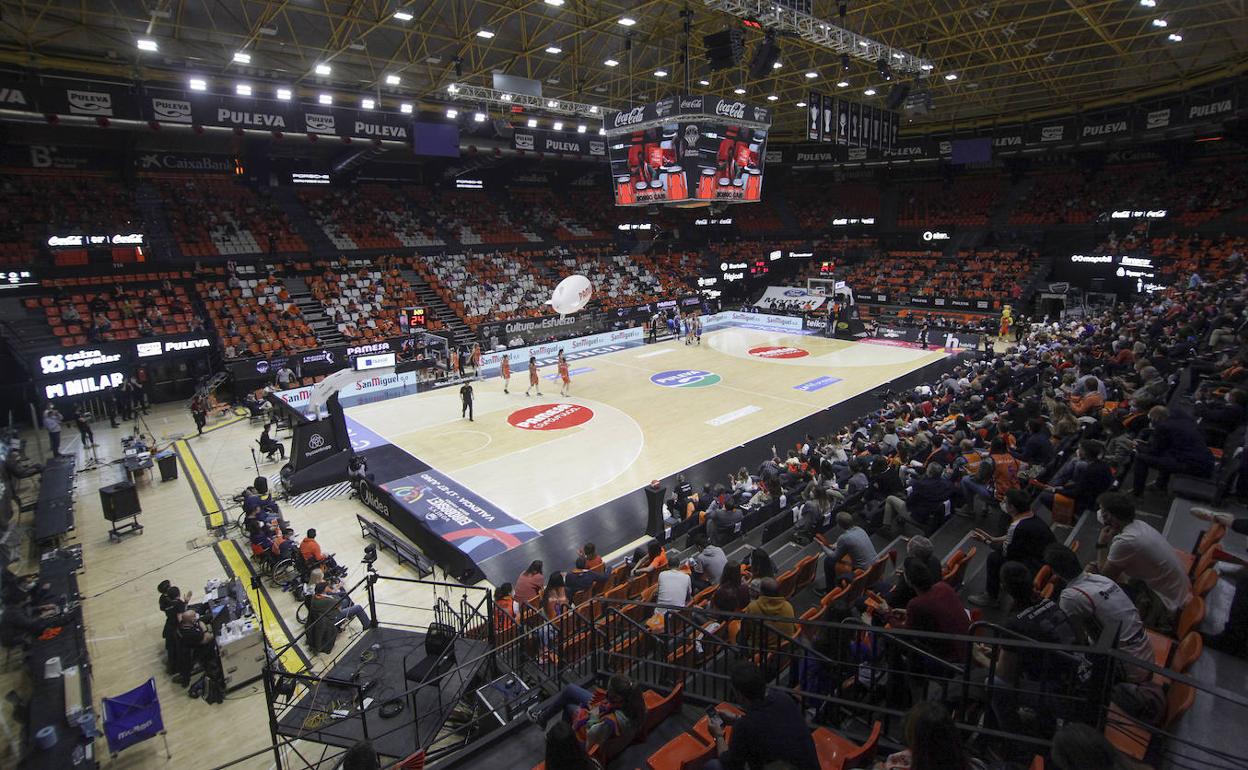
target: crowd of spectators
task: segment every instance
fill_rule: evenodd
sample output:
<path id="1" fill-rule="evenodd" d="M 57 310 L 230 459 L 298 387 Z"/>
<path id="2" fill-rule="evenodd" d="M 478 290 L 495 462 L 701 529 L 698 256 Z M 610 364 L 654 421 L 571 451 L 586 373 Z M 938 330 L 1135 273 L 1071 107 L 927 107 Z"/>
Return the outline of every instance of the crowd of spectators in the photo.
<path id="1" fill-rule="evenodd" d="M 696 484 L 679 476 L 664 503 L 669 528 L 696 525 L 682 555 L 676 540 L 652 541 L 614 569 L 601 563 L 591 544 L 552 573 L 536 562 L 518 578 L 514 597 L 550 622 L 631 580 L 643 579 L 640 600 L 656 605 L 646 627 L 661 634 L 673 612 L 692 606 L 758 616 L 758 621 L 715 623 L 714 637 L 753 649 L 802 634 L 802 620 L 843 620 L 845 598 L 858 602 L 849 615 L 867 609 L 877 626 L 964 636 L 980 612 L 990 612 L 1015 645 L 971 645 L 938 635 L 868 657 L 891 672 L 884 696 L 893 708 L 914 704 L 905 732 L 905 750 L 884 760 L 880 767 L 903 767 L 936 750 L 955 753 L 955 767 L 1003 767 L 1006 760 L 1030 760 L 1006 740 L 954 741 L 946 710 L 980 704 L 984 727 L 1055 741 L 1053 758 L 1058 767 L 1114 767 L 1115 748 L 1142 755 L 1112 722 L 1104 737 L 1079 724 L 1095 720 L 1077 654 L 1026 651 L 1028 641 L 1077 647 L 1095 642 L 1102 628 L 1115 627 L 1121 656 L 1112 674 L 1112 708 L 1151 725 L 1172 725 L 1183 687 L 1142 667 L 1171 665 L 1180 674 L 1192 663 L 1189 653 L 1155 653 L 1182 647 L 1193 631 L 1189 615 L 1218 577 L 1205 562 L 1192 566 L 1141 513 L 1168 509 L 1171 476 L 1216 482 L 1243 439 L 1248 398 L 1248 296 L 1240 267 L 1229 280 L 1182 287 L 1079 320 L 1034 325 L 1002 351 L 964 358 L 924 385 L 885 397 L 882 407 L 828 435 L 809 437 L 724 481 Z M 819 542 L 823 599 L 799 618 L 792 574 L 777 575 L 770 554 L 756 547 L 742 563 L 726 555 L 744 519 L 762 508 L 792 512 L 796 542 Z M 983 589 L 967 598 L 933 552 L 932 538 L 959 516 L 972 522 L 971 539 L 988 552 Z M 767 690 L 767 679 L 783 686 L 785 674 L 764 668 L 761 688 L 737 689 L 742 704 L 798 746 L 807 734 L 800 709 L 758 707 L 761 700 L 789 698 Z M 896 576 L 873 584 L 865 595 L 846 597 L 847 587 L 889 555 L 878 550 L 875 532 L 909 536 Z M 819 679 L 795 662 L 789 669 L 789 687 L 800 681 L 802 694 L 847 697 L 846 688 L 862 686 L 863 675 Z M 983 689 L 931 700 L 929 654 Z M 1248 618 L 1240 607 L 1210 643 L 1247 657 Z M 1093 550 L 1063 545 L 1053 530 L 1095 515 Z M 716 750 L 733 767 L 747 749 L 731 741 Z M 823 655 L 841 643 L 821 636 L 812 644 Z M 863 662 L 862 637 L 856 645 L 839 660 Z M 1068 763 L 1097 756 L 1102 764 Z"/>
<path id="2" fill-rule="evenodd" d="M 404 189 L 377 183 L 362 182 L 350 187 L 315 187 L 302 189 L 298 198 L 336 248 L 344 250 L 388 249 L 442 245 L 444 242 L 431 222 L 426 220 L 423 207 L 412 204 Z"/>
<path id="3" fill-rule="evenodd" d="M 316 347 L 317 340 L 274 267 L 238 266 L 231 262 L 227 267 L 227 278 L 223 281 L 214 280 L 197 282 L 196 288 L 209 314 L 211 321 L 224 345 L 223 354 L 226 359 L 281 353 L 287 355 L 297 351 Z"/>
<path id="4" fill-rule="evenodd" d="M 1003 176 L 994 173 L 963 176 L 952 180 L 934 180 L 901 185 L 897 224 L 901 226 L 922 226 L 945 227 L 953 226 L 980 227 L 987 225 L 995 207 L 1000 204 L 1008 188 L 1008 180 Z"/>
<path id="5" fill-rule="evenodd" d="M 288 216 L 266 195 L 261 194 L 239 181 L 225 177 L 187 175 L 183 176 L 155 176 L 150 179 L 163 200 L 166 219 L 184 257 L 195 258 L 221 255 L 282 254 L 307 251 L 307 245 L 298 234 Z"/>
<path id="6" fill-rule="evenodd" d="M 488 253 L 479 252 L 446 254 L 416 262 L 416 270 L 434 289 L 448 306 L 471 327 L 488 320 L 548 314 L 548 306 L 544 308 L 554 288 L 535 271 L 531 260 L 542 252 L 493 251 Z"/>
<path id="7" fill-rule="evenodd" d="M 313 299 L 321 303 L 326 315 L 348 341 L 383 339 L 399 335 L 398 312 L 400 308 L 418 304 L 415 292 L 401 274 L 398 259 L 391 257 L 381 257 L 375 260 L 361 260 L 349 261 L 343 258 L 336 264 L 324 264 L 320 275 L 309 277 L 307 282 Z"/>
<path id="8" fill-rule="evenodd" d="M 137 206 L 132 188 L 101 172 L 78 172 L 6 168 L 0 178 L 0 239 L 0 264 L 31 264 L 39 246 L 47 242 L 48 237 L 85 234 L 144 232 L 145 226 Z"/>

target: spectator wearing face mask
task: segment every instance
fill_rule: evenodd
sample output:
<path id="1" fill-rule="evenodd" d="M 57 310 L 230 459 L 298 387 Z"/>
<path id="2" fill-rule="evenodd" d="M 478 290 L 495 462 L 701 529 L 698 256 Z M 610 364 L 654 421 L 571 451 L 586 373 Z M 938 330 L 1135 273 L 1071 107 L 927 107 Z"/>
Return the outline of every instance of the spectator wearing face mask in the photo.
<path id="1" fill-rule="evenodd" d="M 1008 561 L 1019 562 L 1034 572 L 1042 565 L 1045 549 L 1055 540 L 1052 531 L 1044 521 L 1032 513 L 1027 495 L 1020 490 L 1010 490 L 1000 508 L 1010 517 L 1010 523 L 1002 536 L 993 536 L 981 529 L 972 531 L 972 537 L 990 546 L 986 570 L 986 592 L 968 597 L 970 603 L 980 606 L 996 606 L 999 601 L 999 577 L 1001 566 Z"/>

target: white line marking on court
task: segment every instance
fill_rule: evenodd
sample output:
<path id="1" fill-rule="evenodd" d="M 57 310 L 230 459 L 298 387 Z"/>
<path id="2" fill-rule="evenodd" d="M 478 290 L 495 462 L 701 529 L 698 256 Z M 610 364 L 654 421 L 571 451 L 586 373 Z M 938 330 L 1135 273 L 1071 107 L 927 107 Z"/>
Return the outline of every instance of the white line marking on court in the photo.
<path id="1" fill-rule="evenodd" d="M 720 426 L 733 421 L 757 412 L 762 410 L 760 406 L 748 405 L 731 412 L 715 417 L 705 421 L 707 425 L 716 426 Z"/>
<path id="2" fill-rule="evenodd" d="M 667 353 L 675 352 L 675 348 L 667 348 L 645 353 L 635 356 L 638 359 L 642 359 L 660 355 L 669 354 Z"/>

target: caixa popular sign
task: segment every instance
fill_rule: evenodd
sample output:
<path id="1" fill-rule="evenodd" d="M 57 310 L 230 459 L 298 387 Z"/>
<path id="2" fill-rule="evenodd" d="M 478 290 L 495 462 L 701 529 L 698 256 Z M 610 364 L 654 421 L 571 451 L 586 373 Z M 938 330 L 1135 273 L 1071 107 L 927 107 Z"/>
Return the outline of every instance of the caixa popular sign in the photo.
<path id="1" fill-rule="evenodd" d="M 117 363 L 123 357 L 118 353 L 108 353 L 96 348 L 89 348 L 66 353 L 58 353 L 41 356 L 39 360 L 39 371 L 41 375 L 54 375 L 64 372 Z"/>

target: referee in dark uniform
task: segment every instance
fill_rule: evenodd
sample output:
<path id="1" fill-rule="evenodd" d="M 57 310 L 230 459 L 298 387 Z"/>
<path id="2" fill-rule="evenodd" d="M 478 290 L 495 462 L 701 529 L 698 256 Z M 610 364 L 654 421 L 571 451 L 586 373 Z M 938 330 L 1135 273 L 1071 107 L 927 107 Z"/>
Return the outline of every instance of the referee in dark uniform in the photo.
<path id="1" fill-rule="evenodd" d="M 460 393 L 462 404 L 461 417 L 465 416 L 471 421 L 473 421 L 473 389 L 471 383 L 465 382 L 460 389 Z"/>

